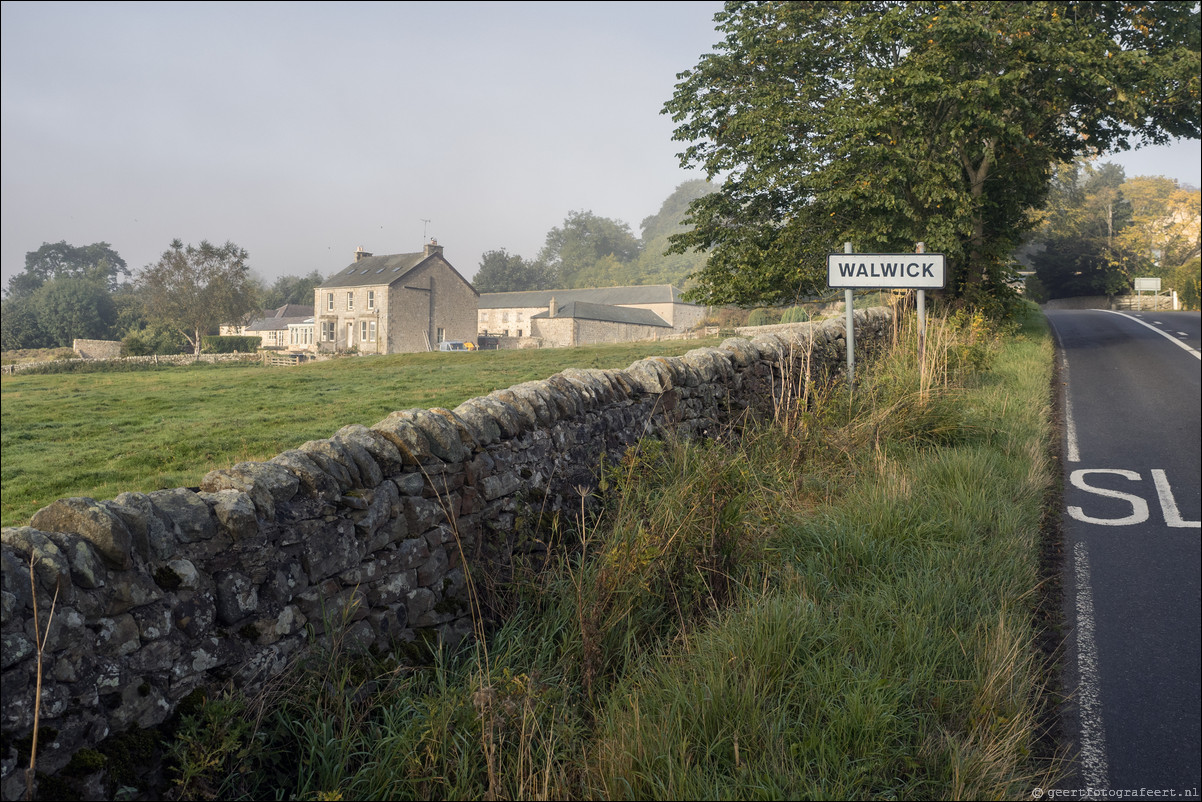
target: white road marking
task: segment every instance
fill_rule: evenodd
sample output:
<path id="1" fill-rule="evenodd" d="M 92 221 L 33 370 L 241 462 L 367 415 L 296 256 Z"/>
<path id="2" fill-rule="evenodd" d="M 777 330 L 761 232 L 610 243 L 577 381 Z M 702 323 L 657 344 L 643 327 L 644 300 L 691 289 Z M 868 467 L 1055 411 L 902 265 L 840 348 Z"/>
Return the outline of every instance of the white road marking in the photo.
<path id="1" fill-rule="evenodd" d="M 1074 545 L 1074 567 L 1076 586 L 1078 690 L 1081 724 L 1081 748 L 1082 778 L 1086 787 L 1108 788 L 1108 767 L 1105 743 L 1105 736 L 1099 692 L 1100 680 L 1094 625 L 1094 614 L 1088 554 L 1084 543 L 1079 542 Z"/>
<path id="2" fill-rule="evenodd" d="M 1175 339 L 1167 333 L 1162 331 L 1135 317 L 1124 313 L 1112 310 L 1098 310 L 1125 317 L 1163 336 L 1169 341 L 1182 348 L 1200 360 L 1202 360 L 1202 352 L 1192 347 L 1187 344 Z"/>
<path id="3" fill-rule="evenodd" d="M 1076 428 L 1068 386 L 1068 374 L 1069 370 L 1066 351 L 1062 344 L 1058 330 L 1053 325 L 1053 332 L 1060 347 L 1061 365 L 1061 378 L 1064 389 L 1063 398 L 1065 425 L 1066 451 L 1066 462 L 1080 462 L 1080 456 Z"/>
<path id="4" fill-rule="evenodd" d="M 1073 486 L 1090 493 L 1109 498 L 1123 499 L 1132 506 L 1132 513 L 1122 518 L 1096 518 L 1086 515 L 1082 508 L 1077 506 L 1068 506 L 1067 511 L 1073 518 L 1084 523 L 1108 526 L 1124 526 L 1145 523 L 1149 518 L 1149 509 L 1146 501 L 1141 497 L 1120 491 L 1095 487 L 1087 483 L 1085 477 L 1091 473 L 1119 475 L 1128 480 L 1140 481 L 1140 476 L 1137 472 L 1118 469 L 1080 469 L 1070 473 L 1070 482 Z"/>
<path id="5" fill-rule="evenodd" d="M 1202 528 L 1202 521 L 1189 521 L 1183 520 L 1177 506 L 1164 470 L 1152 469 L 1151 473 L 1158 493 L 1161 506 L 1167 525 L 1173 528 Z"/>

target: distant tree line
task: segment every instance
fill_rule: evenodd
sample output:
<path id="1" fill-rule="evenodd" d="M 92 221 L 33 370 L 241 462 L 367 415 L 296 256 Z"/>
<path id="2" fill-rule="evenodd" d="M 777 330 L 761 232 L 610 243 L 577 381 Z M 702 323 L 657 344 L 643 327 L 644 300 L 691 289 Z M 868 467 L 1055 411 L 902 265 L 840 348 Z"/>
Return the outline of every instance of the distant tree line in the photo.
<path id="1" fill-rule="evenodd" d="M 106 241 L 77 247 L 64 242 L 48 243 L 26 254 L 25 269 L 11 278 L 5 291 L 0 318 L 0 348 L 6 350 L 70 347 L 74 339 L 120 339 L 129 355 L 199 353 L 206 336 L 214 334 L 220 325 L 233 322 L 246 323 L 255 310 L 273 309 L 288 303 L 312 304 L 313 289 L 324 280 L 316 270 L 305 276 L 283 276 L 268 286 L 250 271 L 247 252 L 235 244 L 214 245 L 204 240 L 196 246 L 175 240 L 157 261 L 134 274 Z"/>
<path id="2" fill-rule="evenodd" d="M 634 236 L 628 223 L 599 216 L 590 211 L 570 211 L 562 224 L 551 229 L 546 236 L 544 246 L 534 258 L 528 259 L 503 249 L 488 251 L 483 255 L 472 284 L 481 292 L 497 292 L 656 284 L 685 285 L 690 275 L 704 267 L 706 256 L 698 252 L 668 254 L 669 237 L 685 230 L 682 223 L 691 202 L 714 190 L 707 181 L 695 180 L 681 184 L 663 203 L 658 213 L 642 220 L 640 236 Z"/>
<path id="3" fill-rule="evenodd" d="M 1163 289 L 1175 289 L 1188 308 L 1198 308 L 1200 236 L 1202 228 L 1202 191 L 1186 188 L 1165 177 L 1126 177 L 1120 165 L 1079 161 L 1059 166 L 1054 172 L 1047 202 L 1039 217 L 1039 224 L 1021 252 L 1037 272 L 1027 283 L 1028 296 L 1041 300 L 1078 296 L 1123 294 L 1131 290 L 1136 277 L 1161 277 Z"/>

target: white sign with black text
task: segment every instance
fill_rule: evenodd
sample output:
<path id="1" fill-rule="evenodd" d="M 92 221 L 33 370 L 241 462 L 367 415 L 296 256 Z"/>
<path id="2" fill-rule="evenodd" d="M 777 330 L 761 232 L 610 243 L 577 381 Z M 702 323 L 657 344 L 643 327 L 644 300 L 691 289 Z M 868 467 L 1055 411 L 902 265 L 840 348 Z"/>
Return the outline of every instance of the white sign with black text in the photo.
<path id="1" fill-rule="evenodd" d="M 832 288 L 929 289 L 944 289 L 946 282 L 945 256 L 941 254 L 913 253 L 909 254 L 843 254 L 828 254 L 828 286 Z"/>

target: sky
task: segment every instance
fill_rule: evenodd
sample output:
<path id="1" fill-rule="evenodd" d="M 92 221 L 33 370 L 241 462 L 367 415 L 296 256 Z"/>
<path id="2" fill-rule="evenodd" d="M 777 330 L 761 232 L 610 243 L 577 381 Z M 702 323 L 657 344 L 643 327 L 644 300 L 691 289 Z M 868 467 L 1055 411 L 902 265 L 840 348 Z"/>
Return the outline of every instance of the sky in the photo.
<path id="1" fill-rule="evenodd" d="M 356 247 L 376 254 L 411 253 L 437 238 L 446 258 L 470 279 L 486 251 L 503 249 L 533 259 L 549 231 L 576 210 L 628 222 L 634 235 L 679 184 L 705 175 L 680 167 L 671 118 L 661 112 L 678 79 L 720 40 L 712 22 L 719 2 L 123 3 L 3 2 L 0 23 L 0 268 L 3 284 L 24 269 L 25 253 L 61 240 L 76 246 L 107 241 L 134 271 L 156 261 L 176 237 L 187 243 L 232 241 L 249 252 L 251 268 L 268 283 L 282 275 L 331 274 L 351 264 Z M 1202 161 L 1196 141 L 1108 156 L 1131 175 L 1162 175 L 1202 187 Z"/>

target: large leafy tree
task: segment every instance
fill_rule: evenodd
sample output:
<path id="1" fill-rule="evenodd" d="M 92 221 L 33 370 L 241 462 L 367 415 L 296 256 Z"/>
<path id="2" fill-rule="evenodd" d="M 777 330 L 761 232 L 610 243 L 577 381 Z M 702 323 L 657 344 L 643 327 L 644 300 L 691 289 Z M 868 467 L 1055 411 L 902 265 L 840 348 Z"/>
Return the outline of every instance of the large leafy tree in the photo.
<path id="1" fill-rule="evenodd" d="M 715 190 L 715 186 L 703 180 L 692 180 L 681 183 L 662 204 L 658 212 L 644 219 L 641 224 L 642 236 L 642 251 L 635 266 L 636 284 L 656 284 L 667 283 L 681 286 L 685 284 L 689 276 L 704 268 L 707 257 L 704 252 L 670 252 L 670 236 L 684 232 L 687 228 L 684 224 L 691 203 Z"/>
<path id="2" fill-rule="evenodd" d="M 30 296 L 45 283 L 52 280 L 68 278 L 89 280 L 100 285 L 111 292 L 116 290 L 121 277 L 131 275 L 125 261 L 105 242 L 78 247 L 62 241 L 56 243 L 45 243 L 37 250 L 26 254 L 24 272 L 11 277 L 7 290 L 9 296 L 14 298 Z"/>
<path id="3" fill-rule="evenodd" d="M 24 270 L 9 280 L 3 305 L 3 331 L 0 347 L 6 349 L 70 346 L 74 338 L 102 338 L 111 336 L 116 316 L 111 294 L 120 290 L 121 277 L 130 275 L 126 263 L 105 241 L 77 247 L 62 241 L 56 243 L 45 243 L 35 251 L 26 253 Z"/>
<path id="4" fill-rule="evenodd" d="M 287 304 L 293 304 L 312 305 L 314 301 L 314 290 L 324 282 L 324 277 L 315 270 L 304 276 L 294 275 L 287 275 L 277 278 L 270 287 L 265 289 L 260 296 L 260 306 L 265 309 L 275 309 Z"/>
<path id="5" fill-rule="evenodd" d="M 553 274 L 545 265 L 537 261 L 528 261 L 516 254 L 511 254 L 504 248 L 485 252 L 482 257 L 478 270 L 473 278 L 473 285 L 480 293 L 510 292 L 549 289 L 553 288 Z"/>
<path id="6" fill-rule="evenodd" d="M 711 250 L 692 296 L 703 302 L 753 304 L 787 300 L 822 288 L 824 255 L 849 240 L 861 251 L 905 251 L 919 241 L 949 256 L 949 293 L 972 303 L 987 304 L 1006 295 L 1006 259 L 1045 196 L 1052 167 L 1081 155 L 1199 134 L 1199 17 L 1194 2 L 731 2 L 715 17 L 724 39 L 681 79 L 665 109 L 677 124 L 674 138 L 687 144 L 680 161 L 724 180 L 720 191 L 693 202 L 690 230 L 673 237 L 673 248 Z"/>
<path id="7" fill-rule="evenodd" d="M 75 338 L 102 339 L 110 337 L 117 315 L 112 296 L 100 281 L 90 278 L 69 276 L 50 280 L 43 285 L 30 297 L 43 334 L 49 347 L 70 347 Z"/>
<path id="8" fill-rule="evenodd" d="M 1198 255 L 1202 230 L 1202 191 L 1180 187 L 1174 180 L 1163 177 L 1138 176 L 1128 179 L 1122 186 L 1122 193 L 1132 206 L 1132 222 L 1121 236 L 1124 247 L 1141 258 L 1140 268 L 1148 275 L 1158 275 L 1168 279 L 1179 267 Z"/>
<path id="9" fill-rule="evenodd" d="M 219 247 L 202 240 L 199 246 L 185 245 L 177 238 L 157 262 L 144 268 L 138 276 L 148 319 L 178 329 L 186 338 L 196 354 L 200 353 L 202 337 L 221 324 L 235 323 L 256 306 L 247 252 L 230 241 Z"/>
<path id="10" fill-rule="evenodd" d="M 612 275 L 612 262 L 626 264 L 634 261 L 640 253 L 640 242 L 631 232 L 628 224 L 596 215 L 589 211 L 571 211 L 562 226 L 553 228 L 548 232 L 544 246 L 538 257 L 539 262 L 546 265 L 552 272 L 557 286 L 567 288 L 594 286 L 596 268 L 604 260 L 602 271 Z"/>

